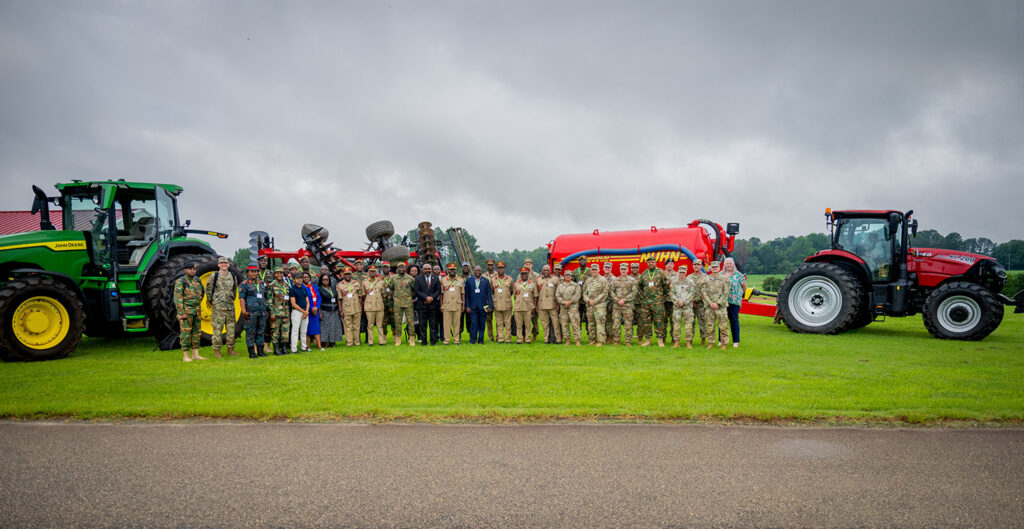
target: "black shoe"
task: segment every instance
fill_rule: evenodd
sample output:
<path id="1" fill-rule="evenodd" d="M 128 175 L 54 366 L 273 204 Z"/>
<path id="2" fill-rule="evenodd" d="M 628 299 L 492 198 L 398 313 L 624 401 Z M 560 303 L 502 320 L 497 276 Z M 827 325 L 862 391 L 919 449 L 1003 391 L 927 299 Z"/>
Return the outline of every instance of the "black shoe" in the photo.
<path id="1" fill-rule="evenodd" d="M 265 357 L 267 356 L 264 351 L 265 347 L 266 346 L 262 344 L 256 346 L 257 356 L 260 357 Z"/>
<path id="2" fill-rule="evenodd" d="M 250 360 L 251 359 L 256 359 L 257 357 L 255 350 L 255 346 L 247 346 L 248 351 Z"/>

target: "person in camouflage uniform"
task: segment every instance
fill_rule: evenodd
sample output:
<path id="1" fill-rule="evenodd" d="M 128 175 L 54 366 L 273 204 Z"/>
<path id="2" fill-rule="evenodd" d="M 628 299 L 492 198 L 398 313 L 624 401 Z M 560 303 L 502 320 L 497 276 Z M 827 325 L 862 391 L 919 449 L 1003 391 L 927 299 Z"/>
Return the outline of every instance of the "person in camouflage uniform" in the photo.
<path id="1" fill-rule="evenodd" d="M 556 287 L 555 298 L 559 306 L 559 317 L 564 344 L 569 344 L 572 338 L 577 346 L 581 345 L 581 338 L 580 319 L 578 309 L 578 305 L 582 295 L 582 288 L 572 280 L 572 271 L 565 271 L 563 275 L 563 282 Z"/>
<path id="2" fill-rule="evenodd" d="M 707 283 L 708 277 L 703 268 L 703 262 L 699 259 L 693 260 L 694 273 L 692 274 L 694 285 L 694 314 L 697 321 L 696 325 L 699 330 L 702 344 L 706 344 L 708 338 L 711 334 L 711 329 L 709 324 L 710 316 L 707 311 L 707 307 L 703 300 L 703 289 Z"/>
<path id="3" fill-rule="evenodd" d="M 535 280 L 530 279 L 530 269 L 524 265 L 520 270 L 520 278 L 515 282 L 513 291 L 514 295 L 514 307 L 516 326 L 517 343 L 531 343 L 533 338 L 531 313 L 536 311 L 537 305 L 537 285 Z"/>
<path id="4" fill-rule="evenodd" d="M 367 278 L 367 274 L 364 270 L 364 263 L 361 259 L 357 259 L 354 263 L 353 279 L 361 285 Z M 364 309 L 360 316 L 360 324 L 357 336 L 363 333 L 365 340 L 359 343 L 372 343 L 369 339 L 367 315 Z M 363 294 L 365 297 L 365 292 Z"/>
<path id="5" fill-rule="evenodd" d="M 513 305 L 512 301 L 514 280 L 511 276 L 505 275 L 506 264 L 498 261 L 496 274 L 490 282 L 494 307 L 497 343 L 511 343 L 510 327 Z"/>
<path id="6" fill-rule="evenodd" d="M 665 324 L 665 334 L 666 338 L 670 337 L 673 329 L 671 321 L 674 312 L 672 303 L 670 297 L 671 289 L 674 282 L 678 280 L 678 275 L 675 269 L 675 261 L 671 258 L 667 258 L 663 272 L 667 281 L 669 293 L 665 302 L 665 315 L 664 320 Z"/>
<path id="7" fill-rule="evenodd" d="M 242 315 L 245 320 L 246 343 L 250 359 L 266 356 L 264 349 L 264 340 L 266 323 L 269 314 L 265 296 L 266 292 L 266 286 L 258 280 L 259 268 L 254 265 L 247 268 L 248 277 L 239 287 L 239 299 L 241 307 Z"/>
<path id="8" fill-rule="evenodd" d="M 557 312 L 557 303 L 555 299 L 555 292 L 560 280 L 551 274 L 551 268 L 548 264 L 542 267 L 542 275 L 536 281 L 538 288 L 538 302 L 539 322 L 543 325 L 546 343 L 559 343 L 563 340 Z"/>
<path id="9" fill-rule="evenodd" d="M 672 316 L 673 322 L 672 334 L 673 348 L 679 348 L 682 328 L 681 324 L 685 326 L 685 344 L 687 349 L 692 349 L 692 343 L 694 328 L 693 297 L 695 290 L 693 274 L 686 275 L 686 268 L 680 268 L 675 282 L 671 284 L 671 301 L 673 308 Z"/>
<path id="10" fill-rule="evenodd" d="M 277 268 L 273 274 L 273 278 L 267 286 L 266 292 L 269 312 L 270 341 L 274 346 L 274 355 L 280 356 L 288 353 L 289 346 L 290 322 L 289 284 L 284 279 L 284 268 Z"/>
<path id="11" fill-rule="evenodd" d="M 663 273 L 656 266 L 656 260 L 654 256 L 647 258 L 647 268 L 640 277 L 638 288 L 638 293 L 641 300 L 641 306 L 639 338 L 643 340 L 641 346 L 650 346 L 651 325 L 653 321 L 654 333 L 658 340 L 658 345 L 664 348 L 665 331 L 664 320 L 665 299 L 668 294 L 668 284 Z"/>
<path id="12" fill-rule="evenodd" d="M 386 338 L 390 328 L 393 337 L 397 334 L 396 327 L 394 321 L 392 277 L 391 266 L 389 262 L 383 262 L 381 276 L 383 280 L 384 288 L 383 297 L 384 295 L 384 310 L 383 325 Z"/>
<path id="13" fill-rule="evenodd" d="M 535 310 L 531 315 L 532 329 L 532 340 L 536 340 L 539 333 L 539 311 Z M 533 270 L 533 265 L 532 258 L 528 257 L 524 259 L 524 266 L 529 269 L 529 279 L 535 283 L 540 279 L 540 275 Z"/>
<path id="14" fill-rule="evenodd" d="M 577 259 L 578 267 L 572 273 L 572 280 L 581 287 L 581 291 L 590 276 L 590 271 L 587 262 L 588 260 L 586 256 L 582 256 Z M 577 309 L 580 315 L 581 321 L 581 335 L 583 331 L 583 326 L 587 323 L 586 318 L 586 306 L 581 296 Z M 588 338 L 591 342 L 590 333 L 593 332 L 588 326 L 587 330 Z"/>
<path id="15" fill-rule="evenodd" d="M 483 277 L 487 278 L 489 283 L 493 286 L 493 280 L 497 273 L 495 270 L 495 259 L 486 259 L 486 269 L 482 274 Z M 494 317 L 494 311 L 492 310 L 486 312 L 486 333 L 490 342 L 494 342 L 494 329 L 493 325 Z"/>
<path id="16" fill-rule="evenodd" d="M 602 267 L 602 275 L 607 281 L 609 290 L 608 291 L 605 314 L 606 320 L 605 331 L 606 339 L 605 344 L 610 345 L 613 340 L 611 331 L 613 324 L 613 318 L 612 314 L 614 302 L 611 290 L 611 287 L 616 277 L 613 272 L 613 264 L 609 261 L 605 261 Z"/>
<path id="17" fill-rule="evenodd" d="M 204 294 L 204 289 L 200 281 L 195 277 L 196 271 L 195 262 L 185 262 L 184 268 L 185 274 L 175 282 L 173 298 L 180 327 L 179 339 L 183 355 L 183 361 L 188 362 L 194 360 L 206 360 L 198 354 L 201 341 L 201 304 Z M 190 358 L 189 349 L 193 350 Z"/>
<path id="18" fill-rule="evenodd" d="M 636 282 L 638 288 L 633 307 L 633 326 L 634 336 L 640 337 L 639 332 L 639 316 L 641 312 L 641 299 L 639 295 L 640 267 L 640 262 L 632 262 L 630 265 L 630 275 Z"/>
<path id="19" fill-rule="evenodd" d="M 595 262 L 591 267 L 591 278 L 585 282 L 583 289 L 583 299 L 587 307 L 588 327 L 592 327 L 595 332 L 591 335 L 588 328 L 589 344 L 602 346 L 606 339 L 605 327 L 608 292 L 608 280 L 599 274 L 599 266 Z"/>
<path id="20" fill-rule="evenodd" d="M 211 311 L 212 335 L 212 343 L 215 357 L 221 357 L 220 349 L 226 335 L 228 355 L 238 356 L 234 349 L 235 341 L 235 324 L 236 320 L 235 303 L 237 288 L 237 282 L 229 270 L 230 260 L 223 256 L 218 259 L 219 271 L 213 273 L 207 280 L 205 287 L 207 294 L 206 302 Z"/>
<path id="21" fill-rule="evenodd" d="M 406 263 L 398 263 L 397 268 L 397 274 L 391 277 L 390 286 L 392 293 L 395 326 L 394 330 L 395 346 L 401 345 L 403 323 L 410 346 L 415 346 L 415 328 L 413 310 L 413 288 L 414 278 L 406 273 Z"/>
<path id="22" fill-rule="evenodd" d="M 347 266 L 343 273 L 343 280 L 338 282 L 335 288 L 340 302 L 343 320 L 344 334 L 347 347 L 360 345 L 360 338 L 359 327 L 362 314 L 362 306 L 361 299 L 363 292 L 361 283 L 353 279 L 353 269 Z"/>
<path id="23" fill-rule="evenodd" d="M 702 291 L 702 297 L 709 314 L 708 323 L 713 326 L 707 340 L 707 349 L 714 347 L 717 335 L 721 349 L 725 350 L 728 342 L 728 320 L 727 309 L 730 286 L 729 278 L 719 273 L 719 261 L 711 261 L 708 277 Z M 717 319 L 717 326 L 714 320 Z M 714 332 L 717 328 L 718 332 Z"/>
<path id="24" fill-rule="evenodd" d="M 609 291 L 612 302 L 612 341 L 620 343 L 623 325 L 625 329 L 625 346 L 631 346 L 633 335 L 634 308 L 638 290 L 637 282 L 635 278 L 629 275 L 629 267 L 628 263 L 621 263 L 620 268 L 620 275 L 611 282 Z"/>
<path id="25" fill-rule="evenodd" d="M 457 274 L 457 267 L 454 262 L 447 265 L 448 274 L 441 279 L 442 292 L 441 299 L 443 341 L 444 345 L 454 344 L 459 346 L 461 335 L 461 316 L 464 311 L 465 304 L 464 293 L 464 282 Z"/>
<path id="26" fill-rule="evenodd" d="M 378 274 L 376 266 L 371 265 L 366 276 L 362 283 L 363 298 L 363 309 L 367 323 L 366 339 L 369 345 L 373 347 L 373 327 L 377 329 L 378 342 L 380 346 L 386 344 L 383 327 L 383 320 L 384 304 L 383 300 L 384 282 Z"/>

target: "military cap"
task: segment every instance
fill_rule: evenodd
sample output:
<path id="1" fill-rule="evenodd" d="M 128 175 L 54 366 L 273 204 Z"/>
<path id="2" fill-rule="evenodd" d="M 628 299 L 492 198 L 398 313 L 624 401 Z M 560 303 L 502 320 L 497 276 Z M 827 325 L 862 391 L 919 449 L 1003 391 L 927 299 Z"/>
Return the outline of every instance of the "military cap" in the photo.
<path id="1" fill-rule="evenodd" d="M 377 267 L 373 265 L 370 265 L 368 269 L 368 271 L 372 272 L 377 271 Z"/>
<path id="2" fill-rule="evenodd" d="M 623 268 L 628 268 L 629 266 L 629 264 L 624 262 L 620 264 L 620 269 Z"/>
<path id="3" fill-rule="evenodd" d="M 695 265 L 703 264 L 702 260 L 700 258 L 696 258 L 691 262 Z"/>
<path id="4" fill-rule="evenodd" d="M 463 261 L 462 264 L 462 266 L 469 266 L 470 264 L 469 262 Z"/>
<path id="5" fill-rule="evenodd" d="M 504 268 L 506 267 L 506 263 L 503 261 L 499 261 L 496 266 L 496 267 L 500 268 Z"/>
<path id="6" fill-rule="evenodd" d="M 265 255 L 260 255 L 257 257 L 257 261 L 261 260 L 265 260 L 269 258 Z"/>
<path id="7" fill-rule="evenodd" d="M 556 263 L 553 268 L 556 269 L 561 269 L 563 268 L 561 264 L 560 263 Z"/>
<path id="8" fill-rule="evenodd" d="M 352 267 L 346 266 L 344 269 L 343 273 L 345 274 L 349 274 L 353 273 L 353 271 Z"/>
<path id="9" fill-rule="evenodd" d="M 647 258 L 646 261 L 657 261 L 657 259 L 656 257 L 652 255 Z"/>
<path id="10" fill-rule="evenodd" d="M 298 269 L 299 267 L 300 266 L 296 263 L 292 263 L 291 265 L 290 263 L 289 269 Z"/>
<path id="11" fill-rule="evenodd" d="M 600 270 L 598 263 L 592 263 L 590 267 L 591 269 L 596 270 Z"/>
<path id="12" fill-rule="evenodd" d="M 579 257 L 578 260 L 582 261 L 586 261 L 587 260 L 587 256 L 585 255 L 583 255 Z"/>
<path id="13" fill-rule="evenodd" d="M 197 262 L 189 260 L 191 261 L 185 261 L 183 264 L 183 269 L 191 269 L 196 267 L 196 263 Z"/>
<path id="14" fill-rule="evenodd" d="M 524 263 L 528 263 L 532 264 L 532 258 L 527 257 L 527 258 L 524 259 Z"/>
<path id="15" fill-rule="evenodd" d="M 714 268 L 716 268 L 720 266 L 720 264 L 717 260 L 713 260 L 709 262 L 709 267 Z"/>
<path id="16" fill-rule="evenodd" d="M 456 269 L 457 267 L 458 266 L 454 263 L 448 263 L 447 266 L 448 269 Z"/>
<path id="17" fill-rule="evenodd" d="M 277 267 L 274 271 L 274 273 L 279 273 L 277 272 L 284 273 L 285 273 L 285 271 L 284 267 Z"/>
<path id="18" fill-rule="evenodd" d="M 520 268 L 520 273 L 526 273 L 530 271 L 527 267 L 524 266 Z"/>
<path id="19" fill-rule="evenodd" d="M 567 276 L 571 276 L 572 275 L 572 271 L 568 270 L 565 270 L 563 274 L 563 275 Z"/>
<path id="20" fill-rule="evenodd" d="M 604 268 L 612 268 L 612 266 L 613 266 L 611 262 L 605 262 L 604 264 Z"/>
<path id="21" fill-rule="evenodd" d="M 364 264 L 363 260 L 361 259 L 356 259 L 354 262 L 354 264 Z"/>
<path id="22" fill-rule="evenodd" d="M 495 264 L 495 260 L 493 259 L 487 259 L 485 263 L 486 264 Z"/>
<path id="23" fill-rule="evenodd" d="M 391 266 L 389 262 L 384 262 L 383 264 L 382 262 L 382 267 L 386 268 L 390 268 L 390 266 Z"/>
<path id="24" fill-rule="evenodd" d="M 307 261 L 309 261 L 310 260 L 308 256 L 303 256 L 300 258 L 300 262 Z"/>
<path id="25" fill-rule="evenodd" d="M 396 266 L 396 268 L 406 267 L 407 265 L 407 263 L 405 262 L 399 262 Z"/>
<path id="26" fill-rule="evenodd" d="M 257 265 L 249 265 L 247 268 L 248 271 L 258 271 L 259 269 Z"/>
<path id="27" fill-rule="evenodd" d="M 218 260 L 218 264 L 221 263 L 230 263 L 230 259 L 225 256 L 221 256 Z"/>

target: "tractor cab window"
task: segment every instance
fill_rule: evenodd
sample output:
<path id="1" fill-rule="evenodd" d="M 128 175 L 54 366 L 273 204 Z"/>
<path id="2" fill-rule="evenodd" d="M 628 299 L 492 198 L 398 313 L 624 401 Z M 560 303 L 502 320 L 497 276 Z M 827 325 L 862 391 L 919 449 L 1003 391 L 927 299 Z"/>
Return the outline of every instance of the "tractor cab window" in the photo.
<path id="1" fill-rule="evenodd" d="M 836 244 L 837 248 L 849 251 L 862 258 L 866 263 L 872 274 L 874 280 L 888 280 L 891 272 L 893 257 L 893 235 L 889 229 L 889 222 L 885 219 L 844 219 L 838 225 L 838 230 L 836 234 Z"/>
<path id="2" fill-rule="evenodd" d="M 122 265 L 133 266 L 139 265 L 148 248 L 157 237 L 158 225 L 158 200 L 154 189 L 119 189 L 113 205 L 117 215 L 117 247 L 118 263 Z"/>
<path id="3" fill-rule="evenodd" d="M 98 263 L 102 266 L 109 262 L 109 244 L 107 238 L 107 234 L 109 230 L 109 211 L 100 208 L 100 193 L 91 193 L 87 194 L 69 195 L 63 197 L 64 205 L 63 230 L 69 230 L 91 232 L 95 257 Z"/>

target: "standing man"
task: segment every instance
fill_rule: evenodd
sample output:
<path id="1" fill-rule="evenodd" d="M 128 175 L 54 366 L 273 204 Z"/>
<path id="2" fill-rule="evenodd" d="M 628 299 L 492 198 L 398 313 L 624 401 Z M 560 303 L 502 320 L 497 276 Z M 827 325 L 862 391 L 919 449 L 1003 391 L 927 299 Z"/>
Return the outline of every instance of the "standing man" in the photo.
<path id="1" fill-rule="evenodd" d="M 494 330 L 493 326 L 494 314 L 493 305 L 492 310 L 488 310 L 486 314 L 486 325 L 488 340 L 493 343 L 494 341 Z M 483 276 L 488 280 L 489 284 L 493 284 L 493 279 L 497 273 L 495 270 L 495 259 L 486 259 L 486 271 L 483 272 Z"/>
<path id="2" fill-rule="evenodd" d="M 413 302 L 414 294 L 413 289 L 414 279 L 406 273 L 406 263 L 402 262 L 397 265 L 397 273 L 390 279 L 390 286 L 392 290 L 395 346 L 401 345 L 403 326 L 410 346 L 415 346 L 415 328 L 413 310 Z"/>
<path id="3" fill-rule="evenodd" d="M 447 345 L 452 342 L 459 346 L 461 335 L 461 317 L 464 312 L 465 305 L 464 290 L 464 284 L 462 280 L 457 274 L 457 268 L 454 262 L 447 265 L 448 275 L 441 280 L 442 290 L 442 295 L 441 307 L 443 319 L 442 326 L 444 338 L 443 344 Z"/>
<path id="4" fill-rule="evenodd" d="M 678 275 L 675 270 L 675 260 L 669 257 L 666 261 L 664 271 L 669 291 L 669 295 L 666 296 L 665 309 L 665 334 L 666 338 L 670 337 L 672 330 L 671 322 L 674 311 L 673 304 L 670 298 L 672 286 L 678 279 Z"/>
<path id="5" fill-rule="evenodd" d="M 258 274 L 258 280 L 268 287 L 273 281 L 273 273 L 269 266 L 269 259 L 264 255 L 259 255 L 257 258 Z M 264 343 L 272 343 L 272 331 L 269 319 L 265 329 Z M 268 291 L 266 300 L 269 311 L 270 302 L 269 293 Z M 276 351 L 276 343 L 275 345 L 275 353 Z"/>
<path id="6" fill-rule="evenodd" d="M 466 305 L 465 309 L 469 319 L 470 344 L 483 344 L 484 332 L 486 316 L 492 311 L 492 299 L 490 282 L 482 273 L 481 267 L 475 266 L 473 270 L 473 275 L 468 278 L 464 284 Z"/>
<path id="7" fill-rule="evenodd" d="M 639 317 L 641 310 L 641 302 L 639 294 L 640 268 L 640 262 L 632 262 L 630 265 L 630 276 L 636 281 L 637 287 L 637 293 L 633 308 L 633 314 L 634 316 L 633 321 L 634 325 L 633 332 L 634 336 L 640 337 L 639 330 Z"/>
<path id="8" fill-rule="evenodd" d="M 650 346 L 650 333 L 653 322 L 654 333 L 657 337 L 659 347 L 664 347 L 665 330 L 664 319 L 665 300 L 668 293 L 668 285 L 664 275 L 656 266 L 656 258 L 652 256 L 647 259 L 647 269 L 641 274 L 638 290 L 641 300 L 640 337 L 643 341 L 642 346 Z"/>
<path id="9" fill-rule="evenodd" d="M 234 356 L 238 356 L 234 349 L 235 339 L 235 303 L 237 288 L 236 280 L 229 270 L 230 260 L 222 255 L 218 260 L 219 270 L 211 275 L 207 280 L 206 289 L 207 295 L 206 302 L 211 311 L 212 335 L 212 343 L 215 357 L 221 358 L 220 350 L 226 334 L 227 341 L 227 354 Z"/>
<path id="10" fill-rule="evenodd" d="M 589 343 L 601 347 L 606 339 L 605 327 L 606 315 L 606 306 L 608 294 L 608 284 L 606 279 L 600 275 L 598 266 L 595 262 L 591 267 L 591 278 L 585 282 L 583 289 L 583 298 L 588 310 L 588 335 Z M 591 326 L 595 335 L 589 335 Z"/>
<path id="11" fill-rule="evenodd" d="M 582 256 L 578 258 L 578 267 L 573 273 L 572 279 L 580 286 L 582 290 L 590 276 L 590 270 L 587 264 L 588 260 L 586 256 Z M 581 296 L 578 310 L 581 320 L 581 334 L 583 325 L 587 324 L 587 329 L 588 341 L 592 341 L 591 333 L 594 332 L 588 325 L 586 316 L 587 312 L 586 305 Z"/>
<path id="12" fill-rule="evenodd" d="M 671 302 L 673 306 L 673 326 L 672 330 L 673 348 L 678 348 L 681 335 L 681 323 L 685 328 L 685 344 L 687 349 L 692 349 L 693 329 L 694 324 L 693 301 L 694 285 L 693 274 L 687 275 L 685 268 L 680 268 L 676 280 L 671 286 Z"/>
<path id="13" fill-rule="evenodd" d="M 360 345 L 359 325 L 362 318 L 362 306 L 361 299 L 364 294 L 361 283 L 353 279 L 353 268 L 345 267 L 343 274 L 343 280 L 338 282 L 335 287 L 341 307 L 346 347 L 356 346 Z"/>
<path id="14" fill-rule="evenodd" d="M 545 343 L 560 343 L 562 338 L 555 295 L 558 284 L 558 278 L 551 275 L 551 267 L 546 264 L 542 267 L 542 274 L 536 281 L 538 288 L 538 304 L 539 322 L 543 327 L 545 335 Z"/>
<path id="15" fill-rule="evenodd" d="M 274 346 L 274 355 L 280 356 L 287 353 L 287 344 L 289 337 L 289 315 L 290 311 L 289 296 L 289 285 L 284 279 L 284 268 L 278 268 L 274 272 L 272 281 L 267 286 L 266 294 L 268 302 L 271 342 Z"/>
<path id="16" fill-rule="evenodd" d="M 394 301 L 393 296 L 391 263 L 385 262 L 381 264 L 382 270 L 380 275 L 383 286 L 383 299 L 384 303 L 383 324 L 385 338 L 387 338 L 388 329 L 391 329 L 392 335 L 396 334 L 394 319 Z"/>
<path id="17" fill-rule="evenodd" d="M 464 287 L 468 278 L 472 276 L 472 271 L 468 262 L 462 262 L 460 276 L 460 278 Z M 460 311 L 461 329 L 465 330 L 469 329 L 469 325 L 468 320 L 469 314 L 463 309 Z"/>
<path id="18" fill-rule="evenodd" d="M 608 293 L 605 312 L 606 322 L 605 329 L 606 339 L 605 344 L 611 345 L 612 341 L 612 334 L 608 331 L 612 328 L 613 320 L 613 313 L 614 297 L 611 290 L 615 277 L 613 273 L 613 265 L 609 260 L 603 263 L 603 276 L 606 280 L 608 284 Z"/>
<path id="19" fill-rule="evenodd" d="M 309 273 L 311 278 L 316 275 L 310 270 L 310 259 L 308 256 L 304 256 L 299 259 L 300 269 L 300 273 Z"/>
<path id="20" fill-rule="evenodd" d="M 633 335 L 633 327 L 634 305 L 636 300 L 638 287 L 636 279 L 629 275 L 629 265 L 625 263 L 620 263 L 620 275 L 612 281 L 609 289 L 612 302 L 612 341 L 620 344 L 621 336 L 621 330 L 624 324 L 625 330 L 625 345 L 630 347 Z"/>
<path id="21" fill-rule="evenodd" d="M 711 334 L 711 328 L 709 324 L 710 315 L 708 313 L 708 309 L 703 299 L 703 291 L 707 283 L 708 277 L 703 268 L 702 260 L 696 258 L 693 262 L 694 272 L 692 275 L 694 284 L 694 312 L 695 316 L 698 320 L 698 326 L 702 344 L 705 345 Z"/>
<path id="22" fill-rule="evenodd" d="M 565 344 L 570 344 L 570 339 L 574 339 L 577 346 L 581 345 L 580 319 L 578 309 L 578 305 L 582 295 L 582 287 L 572 280 L 572 272 L 564 271 L 563 282 L 559 284 L 556 290 L 556 300 L 559 306 L 559 315 L 561 326 L 561 331 Z"/>
<path id="23" fill-rule="evenodd" d="M 183 354 L 183 361 L 188 362 L 195 360 L 204 360 L 207 358 L 199 356 L 199 351 L 201 335 L 201 304 L 204 294 L 204 289 L 200 281 L 195 277 L 196 271 L 196 266 L 194 262 L 188 260 L 183 266 L 185 274 L 175 282 L 173 298 L 180 327 L 179 340 Z M 189 354 L 190 347 L 192 351 L 191 358 Z"/>
<path id="24" fill-rule="evenodd" d="M 728 278 L 719 273 L 719 261 L 711 261 L 708 277 L 702 289 L 702 297 L 708 312 L 708 323 L 712 330 L 707 339 L 707 349 L 714 347 L 716 336 L 722 350 L 727 349 L 728 337 L 728 319 L 727 310 L 730 282 Z"/>
<path id="25" fill-rule="evenodd" d="M 252 265 L 247 268 L 248 278 L 239 286 L 239 299 L 242 311 L 242 315 L 245 320 L 246 342 L 250 359 L 267 356 L 264 351 L 264 339 L 268 313 L 265 296 L 266 286 L 258 280 L 259 270 L 258 266 Z"/>
<path id="26" fill-rule="evenodd" d="M 383 299 L 384 291 L 384 280 L 378 275 L 376 266 L 371 265 L 368 269 L 368 273 L 362 284 L 364 296 L 363 308 L 367 324 L 366 337 L 368 345 L 373 346 L 373 328 L 376 326 L 379 346 L 386 344 L 383 326 L 384 303 Z"/>
<path id="27" fill-rule="evenodd" d="M 430 346 L 436 344 L 438 337 L 439 325 L 438 318 L 440 310 L 441 285 L 439 275 L 434 275 L 435 270 L 439 274 L 440 270 L 439 266 L 432 268 L 430 264 L 423 264 L 423 273 L 416 277 L 414 284 L 414 292 L 421 304 L 418 318 L 419 324 L 419 332 L 422 345 L 427 345 L 429 339 Z"/>
<path id="28" fill-rule="evenodd" d="M 528 278 L 532 281 L 536 283 L 541 276 L 533 270 L 533 265 L 532 258 L 528 257 L 524 259 L 524 266 L 528 268 L 529 270 Z M 536 310 L 531 314 L 532 332 L 532 340 L 536 340 L 539 333 L 538 316 L 538 311 Z"/>
<path id="29" fill-rule="evenodd" d="M 513 279 L 505 274 L 506 265 L 503 261 L 497 263 L 497 271 L 491 283 L 497 343 L 511 343 L 510 329 L 513 305 Z"/>
<path id="30" fill-rule="evenodd" d="M 514 308 L 516 324 L 517 343 L 522 344 L 525 339 L 525 344 L 531 344 L 533 335 L 531 313 L 536 312 L 537 308 L 536 302 L 537 298 L 537 285 L 535 281 L 530 279 L 530 268 L 524 265 L 520 270 L 520 277 L 514 284 Z"/>

